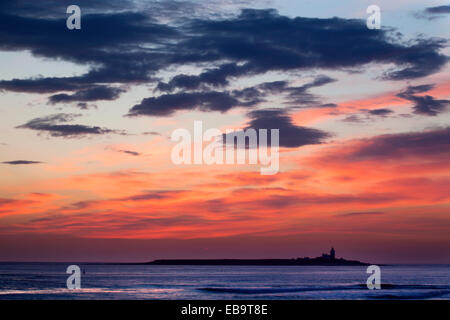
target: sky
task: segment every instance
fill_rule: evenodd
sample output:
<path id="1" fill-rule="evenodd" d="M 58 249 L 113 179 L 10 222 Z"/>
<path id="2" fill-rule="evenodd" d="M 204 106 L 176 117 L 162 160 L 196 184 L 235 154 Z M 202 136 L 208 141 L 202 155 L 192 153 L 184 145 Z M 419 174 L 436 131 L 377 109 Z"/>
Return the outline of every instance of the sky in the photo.
<path id="1" fill-rule="evenodd" d="M 450 129 L 449 4 L 444 1 L 393 0 L 363 1 L 299 0 L 153 1 L 111 0 L 43 1 L 3 0 L 0 4 L 0 261 L 144 261 L 169 258 L 284 258 L 317 256 L 335 246 L 337 256 L 376 263 L 450 263 Z M 182 128 L 192 131 L 195 121 L 202 121 L 204 129 L 280 129 L 280 164 L 278 174 L 261 176 L 259 164 L 176 165 L 171 161 L 172 131 Z M 74 4 L 81 8 L 81 30 L 66 28 L 67 6 Z M 375 4 L 381 8 L 381 29 L 366 28 L 367 6 Z"/>

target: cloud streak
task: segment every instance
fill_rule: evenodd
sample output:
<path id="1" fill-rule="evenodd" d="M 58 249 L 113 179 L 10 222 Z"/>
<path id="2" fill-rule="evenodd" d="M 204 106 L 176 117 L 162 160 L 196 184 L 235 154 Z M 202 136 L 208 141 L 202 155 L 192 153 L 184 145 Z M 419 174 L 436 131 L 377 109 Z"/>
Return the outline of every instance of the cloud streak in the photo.
<path id="1" fill-rule="evenodd" d="M 429 83 L 428 85 L 410 86 L 396 96 L 405 99 L 414 103 L 413 109 L 416 114 L 431 116 L 435 116 L 444 111 L 450 104 L 450 100 L 442 99 L 436 99 L 432 96 L 429 95 L 421 96 L 416 95 L 422 93 L 429 91 L 435 86 Z"/>
<path id="2" fill-rule="evenodd" d="M 40 161 L 22 160 L 14 160 L 12 161 L 6 161 L 2 162 L 2 164 L 15 165 L 24 165 L 39 164 L 44 163 Z"/>
<path id="3" fill-rule="evenodd" d="M 71 95 L 66 94 L 62 94 L 52 95 L 49 99 L 50 104 L 62 103 L 79 102 L 95 101 L 102 100 L 114 100 L 118 98 L 125 90 L 118 88 L 102 86 L 95 86 L 88 89 L 81 90 Z"/>
<path id="4" fill-rule="evenodd" d="M 69 138 L 82 137 L 90 135 L 119 134 L 125 134 L 123 131 L 107 129 L 96 126 L 89 126 L 77 124 L 64 124 L 72 121 L 77 117 L 82 116 L 78 114 L 68 114 L 61 113 L 33 119 L 24 124 L 16 127 L 22 129 L 28 129 L 40 132 L 41 133 L 45 133 L 53 137 L 60 137 Z"/>

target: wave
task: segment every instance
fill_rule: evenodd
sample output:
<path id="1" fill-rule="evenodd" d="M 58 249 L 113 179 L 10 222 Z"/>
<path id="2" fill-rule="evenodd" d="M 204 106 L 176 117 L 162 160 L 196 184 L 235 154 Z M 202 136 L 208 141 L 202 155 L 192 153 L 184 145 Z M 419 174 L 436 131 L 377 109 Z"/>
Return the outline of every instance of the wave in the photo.
<path id="1" fill-rule="evenodd" d="M 102 288 L 83 288 L 74 290 L 66 289 L 67 288 L 60 289 L 51 288 L 47 289 L 10 289 L 0 290 L 0 296 L 3 295 L 44 295 L 79 294 L 87 294 L 110 293 L 139 293 L 143 294 L 162 293 L 172 293 L 182 291 L 182 289 L 158 288 L 128 288 L 124 289 Z"/>
<path id="2" fill-rule="evenodd" d="M 412 300 L 427 299 L 440 298 L 450 294 L 450 290 L 445 290 L 441 291 L 435 292 L 430 292 L 403 294 L 388 294 L 378 295 L 372 298 L 387 300 L 385 299 L 408 299 Z"/>
<path id="3" fill-rule="evenodd" d="M 360 289 L 359 286 L 339 286 L 335 287 L 304 287 L 298 288 L 300 287 L 290 288 L 272 288 L 274 287 L 268 288 L 264 287 L 256 288 L 238 288 L 216 287 L 198 288 L 198 290 L 210 292 L 215 293 L 223 293 L 246 294 L 256 294 L 279 293 L 304 292 L 311 291 L 331 291 L 336 290 L 336 291 L 348 289 Z"/>
<path id="4" fill-rule="evenodd" d="M 299 287 L 286 287 L 282 288 L 276 287 L 241 288 L 231 287 L 214 287 L 198 288 L 198 290 L 213 293 L 222 293 L 245 294 L 251 295 L 254 294 L 265 294 L 288 293 L 303 292 L 326 291 L 338 291 L 361 290 L 368 290 L 366 284 L 358 284 L 354 285 L 332 286 Z M 440 292 L 432 292 L 433 294 L 440 295 L 444 295 L 450 293 L 450 286 L 422 285 L 407 285 L 381 284 L 381 290 L 406 290 L 410 291 L 417 290 L 437 290 Z M 382 292 L 378 290 L 370 292 Z M 390 295 L 384 295 L 389 299 Z M 392 297 L 396 297 L 393 294 Z"/>
<path id="5" fill-rule="evenodd" d="M 450 286 L 446 285 L 443 286 L 439 285 L 434 285 L 410 284 L 406 285 L 390 284 L 381 284 L 381 289 L 409 289 L 430 290 L 450 290 Z M 367 288 L 366 284 L 359 284 L 358 286 L 362 288 Z"/>

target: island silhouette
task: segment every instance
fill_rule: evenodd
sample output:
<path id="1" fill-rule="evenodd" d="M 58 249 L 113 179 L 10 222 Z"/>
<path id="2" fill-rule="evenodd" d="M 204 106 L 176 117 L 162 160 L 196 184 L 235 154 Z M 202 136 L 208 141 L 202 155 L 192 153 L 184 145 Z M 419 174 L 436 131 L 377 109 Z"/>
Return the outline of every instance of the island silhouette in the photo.
<path id="1" fill-rule="evenodd" d="M 329 255 L 325 253 L 318 257 L 314 258 L 305 257 L 301 258 L 283 259 L 168 259 L 156 260 L 144 263 L 142 264 L 155 265 L 234 265 L 269 266 L 324 266 L 365 266 L 371 264 L 353 260 L 348 260 L 341 258 L 336 258 L 336 253 L 334 248 L 331 248 Z"/>

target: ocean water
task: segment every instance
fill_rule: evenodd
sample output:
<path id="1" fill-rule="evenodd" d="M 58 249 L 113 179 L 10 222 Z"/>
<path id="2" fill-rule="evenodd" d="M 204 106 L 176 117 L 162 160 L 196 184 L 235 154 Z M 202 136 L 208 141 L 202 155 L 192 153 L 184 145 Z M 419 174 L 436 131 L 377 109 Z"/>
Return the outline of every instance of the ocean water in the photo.
<path id="1" fill-rule="evenodd" d="M 69 264 L 49 263 L 0 263 L 0 299 L 233 299 L 391 299 L 450 299 L 450 265 L 401 265 L 381 266 L 382 290 L 368 290 L 366 286 L 367 275 L 366 267 L 356 266 L 170 266 L 122 265 L 106 265 L 78 264 L 85 272 L 81 276 L 81 290 L 69 290 L 66 286 L 67 275 L 65 270 Z"/>

